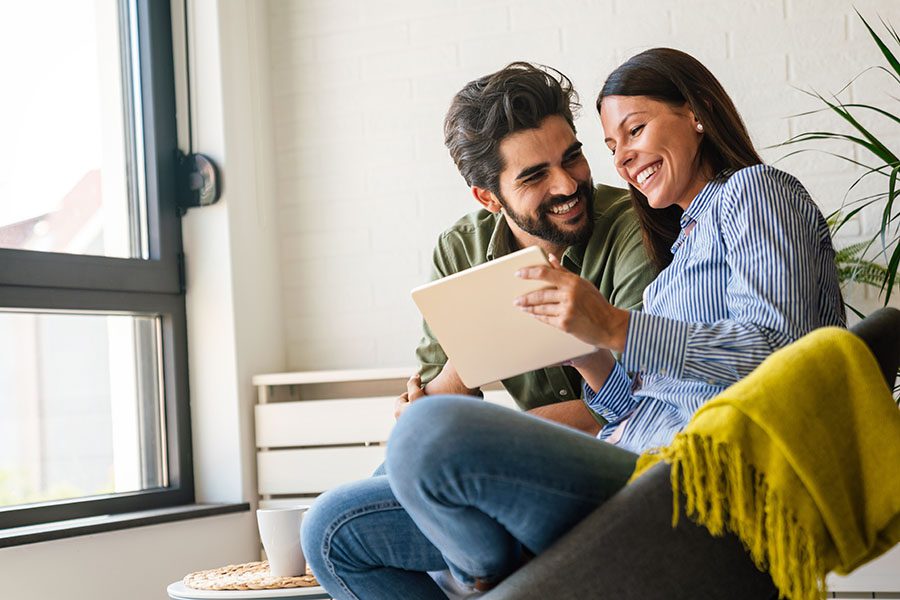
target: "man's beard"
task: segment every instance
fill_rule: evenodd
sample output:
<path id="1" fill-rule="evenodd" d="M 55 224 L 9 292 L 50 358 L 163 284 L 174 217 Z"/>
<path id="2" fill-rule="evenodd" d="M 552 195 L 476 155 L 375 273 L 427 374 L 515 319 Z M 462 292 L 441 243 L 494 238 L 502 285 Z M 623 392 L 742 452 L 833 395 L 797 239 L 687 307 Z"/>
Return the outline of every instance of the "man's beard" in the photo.
<path id="1" fill-rule="evenodd" d="M 498 198 L 506 213 L 518 227 L 529 234 L 551 243 L 566 246 L 578 245 L 588 240 L 593 232 L 593 184 L 591 180 L 579 183 L 575 193 L 569 196 L 554 196 L 538 206 L 537 217 L 533 217 L 515 212 L 498 193 Z M 577 218 L 583 220 L 582 226 L 572 230 L 564 230 L 551 220 L 550 216 L 552 207 L 564 204 L 578 197 L 583 203 L 583 213 Z"/>

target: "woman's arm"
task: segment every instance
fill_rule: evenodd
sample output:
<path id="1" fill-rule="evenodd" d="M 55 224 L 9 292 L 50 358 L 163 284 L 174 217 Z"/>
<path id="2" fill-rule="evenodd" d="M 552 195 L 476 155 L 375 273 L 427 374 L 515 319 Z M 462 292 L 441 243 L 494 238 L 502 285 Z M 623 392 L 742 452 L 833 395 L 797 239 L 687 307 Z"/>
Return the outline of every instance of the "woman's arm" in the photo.
<path id="1" fill-rule="evenodd" d="M 516 299 L 516 304 L 524 311 L 599 348 L 597 352 L 572 362 L 585 380 L 584 397 L 590 408 L 610 422 L 618 420 L 628 414 L 637 405 L 631 393 L 633 381 L 615 360 L 609 350 L 623 350 L 631 312 L 613 307 L 590 282 L 562 268 L 556 258 L 550 255 L 550 267 L 533 267 L 521 270 L 519 276 L 526 279 L 539 279 L 547 282 L 550 287 L 530 293 Z"/>
<path id="2" fill-rule="evenodd" d="M 749 373 L 769 354 L 819 326 L 843 324 L 831 243 L 823 216 L 799 183 L 789 175 L 763 165 L 733 174 L 722 196 L 721 242 L 730 275 L 723 295 L 727 317 L 714 323 L 696 323 L 646 313 L 622 311 L 611 306 L 596 290 L 553 267 L 536 267 L 523 270 L 522 277 L 547 281 L 552 286 L 517 299 L 523 310 L 598 347 L 624 351 L 620 360 L 623 371 L 656 373 L 668 377 L 701 381 L 714 385 L 728 385 Z M 621 377 L 616 387 L 620 394 L 625 382 Z"/>
<path id="3" fill-rule="evenodd" d="M 657 373 L 675 378 L 700 381 L 714 385 L 727 385 L 744 377 L 773 352 L 820 326 L 844 324 L 829 234 L 825 220 L 804 189 L 793 177 L 770 167 L 758 166 L 735 173 L 727 183 L 721 199 L 720 244 L 728 270 L 728 280 L 721 298 L 728 317 L 712 323 L 691 323 L 656 315 L 634 313 L 630 322 L 626 339 L 626 350 L 621 359 L 624 368 Z"/>

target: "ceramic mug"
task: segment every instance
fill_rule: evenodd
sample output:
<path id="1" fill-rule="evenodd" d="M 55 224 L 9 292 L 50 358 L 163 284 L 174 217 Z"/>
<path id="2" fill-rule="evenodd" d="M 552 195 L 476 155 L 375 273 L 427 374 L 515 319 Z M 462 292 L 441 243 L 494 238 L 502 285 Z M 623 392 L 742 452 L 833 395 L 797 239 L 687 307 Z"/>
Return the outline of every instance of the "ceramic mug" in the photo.
<path id="1" fill-rule="evenodd" d="M 300 539 L 300 529 L 303 516 L 309 506 L 297 506 L 289 508 L 257 509 L 257 518 L 260 537 L 269 563 L 271 575 L 279 577 L 301 576 L 306 574 L 306 561 L 303 555 Z"/>

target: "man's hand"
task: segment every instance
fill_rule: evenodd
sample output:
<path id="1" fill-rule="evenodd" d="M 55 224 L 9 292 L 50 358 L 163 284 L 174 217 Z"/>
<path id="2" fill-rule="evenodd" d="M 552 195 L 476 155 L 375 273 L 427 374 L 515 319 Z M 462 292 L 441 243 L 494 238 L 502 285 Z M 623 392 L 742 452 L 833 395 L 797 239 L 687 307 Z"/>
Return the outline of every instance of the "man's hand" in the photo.
<path id="1" fill-rule="evenodd" d="M 531 267 L 520 270 L 517 274 L 524 279 L 535 279 L 547 282 L 549 287 L 518 297 L 515 302 L 524 311 L 532 314 L 535 318 L 574 335 L 586 343 L 620 352 L 624 349 L 629 313 L 612 306 L 590 282 L 564 269 L 555 257 L 549 255 L 550 266 Z"/>
<path id="2" fill-rule="evenodd" d="M 421 378 L 418 373 L 409 379 L 407 383 L 407 391 L 399 396 L 395 402 L 394 413 L 395 419 L 399 419 L 403 412 L 409 407 L 411 403 L 425 396 L 426 393 L 421 384 Z"/>

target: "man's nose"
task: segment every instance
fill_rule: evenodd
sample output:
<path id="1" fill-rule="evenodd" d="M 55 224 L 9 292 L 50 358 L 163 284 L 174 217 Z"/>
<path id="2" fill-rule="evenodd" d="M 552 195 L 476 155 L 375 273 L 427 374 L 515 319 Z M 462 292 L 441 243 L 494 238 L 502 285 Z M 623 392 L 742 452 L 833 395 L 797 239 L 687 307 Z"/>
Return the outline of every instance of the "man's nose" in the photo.
<path id="1" fill-rule="evenodd" d="M 555 196 L 570 196 L 574 194 L 578 187 L 578 182 L 565 168 L 557 168 L 552 170 L 551 175 L 551 186 L 550 193 Z"/>

